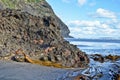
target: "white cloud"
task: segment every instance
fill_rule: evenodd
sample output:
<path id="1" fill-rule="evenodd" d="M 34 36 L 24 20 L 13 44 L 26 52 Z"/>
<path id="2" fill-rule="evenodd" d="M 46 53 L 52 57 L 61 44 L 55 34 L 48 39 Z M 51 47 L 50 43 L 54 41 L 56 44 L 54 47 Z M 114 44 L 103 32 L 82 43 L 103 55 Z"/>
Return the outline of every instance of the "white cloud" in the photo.
<path id="1" fill-rule="evenodd" d="M 82 6 L 88 1 L 86 0 L 78 0 L 79 5 Z"/>
<path id="2" fill-rule="evenodd" d="M 117 19 L 116 18 L 116 14 L 113 12 L 102 8 L 98 8 L 96 11 L 96 17 L 105 18 Z"/>
<path id="3" fill-rule="evenodd" d="M 82 21 L 78 20 L 74 20 L 76 21 L 71 21 L 67 24 L 71 25 L 69 24 L 75 24 L 77 26 L 86 26 L 91 27 L 89 26 L 93 27 L 91 26 L 97 26 L 101 24 L 99 23 L 101 22 L 97 21 L 92 22 L 94 21 L 90 21 L 80 20 Z"/>
<path id="4" fill-rule="evenodd" d="M 108 29 L 110 26 L 106 24 L 101 24 L 100 26 L 105 29 Z"/>
<path id="5" fill-rule="evenodd" d="M 120 28 L 120 24 L 116 24 L 119 26 L 116 26 L 117 28 L 115 28 L 105 22 L 104 23 L 97 20 L 95 21 L 80 20 L 75 20 L 77 21 L 71 21 L 67 24 L 69 27 L 71 33 L 70 34 L 70 35 L 75 37 L 78 38 L 83 38 L 81 37 L 86 38 L 101 37 L 105 36 L 110 37 L 116 37 L 117 36 L 118 37 L 119 32 L 120 34 L 120 30 L 118 28 Z"/>

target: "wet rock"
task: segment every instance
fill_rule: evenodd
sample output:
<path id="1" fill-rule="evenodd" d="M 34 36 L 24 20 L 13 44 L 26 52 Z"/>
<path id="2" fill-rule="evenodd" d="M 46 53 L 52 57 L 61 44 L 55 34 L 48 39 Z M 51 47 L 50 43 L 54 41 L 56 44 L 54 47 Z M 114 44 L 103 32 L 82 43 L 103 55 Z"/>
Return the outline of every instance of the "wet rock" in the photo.
<path id="1" fill-rule="evenodd" d="M 99 66 L 92 66 L 88 68 L 81 73 L 87 76 L 91 79 L 98 79 L 102 77 L 103 75 L 103 70 L 102 72 L 103 69 Z"/>
<path id="2" fill-rule="evenodd" d="M 74 69 L 70 71 L 69 71 L 62 76 L 57 79 L 60 80 L 119 80 L 120 78 L 120 60 L 116 61 L 112 62 L 114 61 L 107 61 L 103 63 L 99 62 L 100 61 L 95 61 L 92 59 L 90 59 L 90 63 L 88 68 L 84 69 Z"/>
<path id="3" fill-rule="evenodd" d="M 25 62 L 25 59 L 23 55 L 21 54 L 17 55 L 16 54 L 13 58 L 12 56 L 12 60 L 19 62 Z"/>
<path id="4" fill-rule="evenodd" d="M 110 55 L 112 54 L 105 56 L 105 58 L 111 60 L 111 61 L 115 61 L 119 59 L 120 59 L 120 56 L 118 55 Z"/>
<path id="5" fill-rule="evenodd" d="M 117 80 L 120 80 L 120 74 L 118 74 Z"/>
<path id="6" fill-rule="evenodd" d="M 120 56 L 118 55 L 111 55 L 111 54 L 104 56 L 100 54 L 92 54 L 91 56 L 90 54 L 90 59 L 91 57 L 94 61 L 98 61 L 102 63 L 108 61 L 108 60 L 111 61 L 116 61 L 120 59 Z"/>
<path id="7" fill-rule="evenodd" d="M 110 79 L 115 80 L 119 80 L 120 78 L 120 63 L 119 65 L 120 62 L 116 62 L 109 66 L 110 68 L 109 69 L 109 73 Z"/>
<path id="8" fill-rule="evenodd" d="M 87 67 L 89 60 L 88 56 L 83 52 L 81 51 L 75 46 L 71 44 L 67 41 L 65 41 L 61 35 L 58 23 L 55 23 L 54 18 L 50 16 L 48 17 L 49 16 L 40 17 L 32 15 L 26 12 L 24 12 L 20 10 L 7 9 L 5 10 L 1 10 L 0 13 L 0 36 L 1 40 L 0 41 L 0 45 L 2 45 L 0 48 L 0 52 L 5 55 L 11 51 L 12 51 L 13 55 L 18 49 L 21 49 L 29 56 L 34 59 L 48 61 L 61 63 L 63 66 L 72 67 Z M 24 56 L 18 55 L 16 57 L 17 62 L 18 61 L 23 61 L 25 60 L 21 58 Z M 4 48 L 6 49 L 3 49 Z"/>
<path id="9" fill-rule="evenodd" d="M 87 76 L 83 75 L 78 75 L 80 76 L 77 76 L 73 79 L 76 80 L 90 80 Z"/>
<path id="10" fill-rule="evenodd" d="M 90 56 L 93 60 L 98 61 L 102 63 L 104 62 L 104 57 L 102 55 L 98 54 L 93 54 L 95 55 L 90 55 Z"/>

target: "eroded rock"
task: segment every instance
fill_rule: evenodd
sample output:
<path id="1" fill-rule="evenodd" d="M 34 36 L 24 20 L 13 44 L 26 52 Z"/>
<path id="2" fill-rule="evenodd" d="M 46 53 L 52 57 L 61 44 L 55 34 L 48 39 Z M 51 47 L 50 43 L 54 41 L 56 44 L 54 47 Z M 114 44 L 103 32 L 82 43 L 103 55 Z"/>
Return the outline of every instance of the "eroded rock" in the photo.
<path id="1" fill-rule="evenodd" d="M 0 46 L 0 56 L 3 55 L 5 56 L 6 55 L 10 53 L 14 54 L 15 52 L 16 51 L 21 48 L 24 52 L 32 58 L 34 59 L 53 62 L 60 63 L 64 66 L 71 67 L 85 67 L 88 65 L 89 61 L 89 60 L 86 54 L 78 49 L 77 47 L 71 44 L 67 41 L 65 41 L 61 35 L 60 30 L 58 23 L 56 23 L 55 19 L 50 16 L 46 16 L 42 17 L 34 16 L 26 12 L 22 12 L 21 10 L 5 9 L 7 10 L 1 10 L 0 13 Z M 21 59 L 21 61 L 25 61 L 23 60 Z M 8 56 L 11 57 L 13 56 Z M 6 49 L 3 49 L 4 48 Z M 21 57 L 22 59 L 22 56 Z"/>
<path id="2" fill-rule="evenodd" d="M 50 20 L 49 16 L 50 16 L 54 18 L 54 22 L 57 23 L 57 24 L 61 30 L 60 31 L 62 36 L 65 37 L 70 37 L 69 34 L 70 32 L 66 24 L 63 23 L 55 14 L 51 7 L 47 2 L 46 0 L 0 0 L 0 10 L 7 9 L 5 8 L 14 9 L 19 9 L 23 11 L 21 12 L 26 12 L 30 14 L 36 16 L 40 16 L 41 17 L 48 16 L 44 18 L 43 17 L 43 21 L 46 26 L 49 26 L 50 25 L 49 18 Z M 20 17 L 16 16 L 17 17 L 19 18 Z"/>

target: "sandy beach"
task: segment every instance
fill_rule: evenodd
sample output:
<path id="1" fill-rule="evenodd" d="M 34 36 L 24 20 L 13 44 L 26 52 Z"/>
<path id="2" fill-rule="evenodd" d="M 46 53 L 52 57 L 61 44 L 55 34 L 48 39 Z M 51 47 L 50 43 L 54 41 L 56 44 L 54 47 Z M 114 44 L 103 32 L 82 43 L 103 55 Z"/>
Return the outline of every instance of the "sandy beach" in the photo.
<path id="1" fill-rule="evenodd" d="M 67 70 L 63 69 L 55 68 L 51 67 L 47 67 L 33 64 L 26 63 L 12 62 L 4 61 L 0 61 L 0 80 L 55 80 L 59 77 L 63 75 L 61 74 L 65 74 Z"/>

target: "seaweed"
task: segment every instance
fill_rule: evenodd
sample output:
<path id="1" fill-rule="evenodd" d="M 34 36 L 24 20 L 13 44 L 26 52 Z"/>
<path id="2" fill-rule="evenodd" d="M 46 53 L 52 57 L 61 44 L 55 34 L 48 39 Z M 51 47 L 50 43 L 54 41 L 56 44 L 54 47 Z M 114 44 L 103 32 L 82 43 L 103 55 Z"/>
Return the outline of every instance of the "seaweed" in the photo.
<path id="1" fill-rule="evenodd" d="M 19 49 L 15 52 L 16 55 L 21 54 L 23 54 L 25 61 L 30 63 L 35 64 L 46 66 L 50 66 L 58 68 L 69 68 L 71 67 L 62 66 L 62 64 L 54 62 L 48 61 L 37 60 L 31 59 L 28 55 L 27 56 L 21 48 Z"/>

